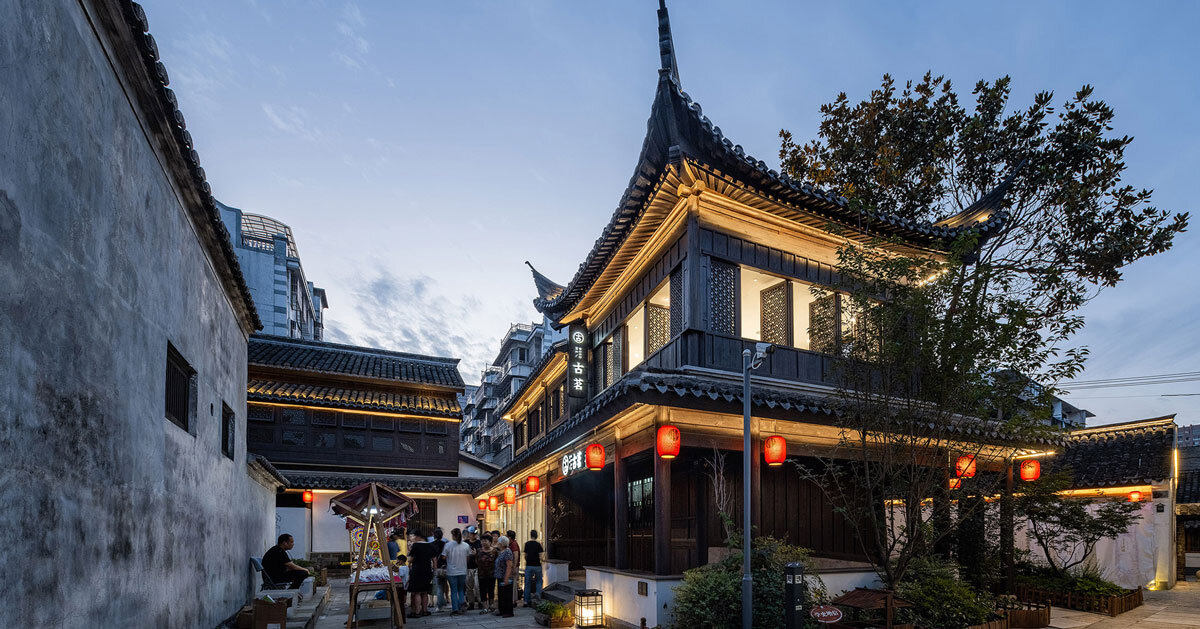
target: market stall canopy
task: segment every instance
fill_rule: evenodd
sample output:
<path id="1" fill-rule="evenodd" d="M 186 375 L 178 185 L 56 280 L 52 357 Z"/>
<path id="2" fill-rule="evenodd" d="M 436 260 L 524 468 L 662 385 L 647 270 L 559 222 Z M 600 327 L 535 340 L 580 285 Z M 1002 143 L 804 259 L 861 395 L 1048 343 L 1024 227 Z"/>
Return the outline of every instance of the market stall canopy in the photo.
<path id="1" fill-rule="evenodd" d="M 415 500 L 384 484 L 375 482 L 368 482 L 356 486 L 330 499 L 331 509 L 337 514 L 345 517 L 361 525 L 366 524 L 372 508 L 378 509 L 374 516 L 377 521 L 386 522 L 398 517 L 406 520 L 419 512 Z"/>

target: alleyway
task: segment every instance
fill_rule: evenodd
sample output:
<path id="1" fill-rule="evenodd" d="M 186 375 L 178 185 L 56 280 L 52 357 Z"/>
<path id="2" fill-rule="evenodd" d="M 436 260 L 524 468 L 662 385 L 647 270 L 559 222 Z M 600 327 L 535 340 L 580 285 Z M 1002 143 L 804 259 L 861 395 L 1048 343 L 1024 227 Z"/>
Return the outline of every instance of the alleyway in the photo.
<path id="1" fill-rule="evenodd" d="M 439 612 L 427 617 L 409 620 L 407 627 L 414 629 L 453 627 L 460 627 L 466 629 L 509 629 L 539 627 L 534 621 L 532 608 L 516 607 L 514 618 L 503 619 L 491 614 L 481 615 L 479 611 L 470 611 L 461 616 L 451 616 L 448 611 Z M 315 625 L 315 629 L 343 629 L 348 611 L 349 597 L 345 579 L 331 580 L 332 586 L 329 603 Z M 375 621 L 371 623 L 363 623 L 363 627 L 387 627 L 386 621 Z"/>

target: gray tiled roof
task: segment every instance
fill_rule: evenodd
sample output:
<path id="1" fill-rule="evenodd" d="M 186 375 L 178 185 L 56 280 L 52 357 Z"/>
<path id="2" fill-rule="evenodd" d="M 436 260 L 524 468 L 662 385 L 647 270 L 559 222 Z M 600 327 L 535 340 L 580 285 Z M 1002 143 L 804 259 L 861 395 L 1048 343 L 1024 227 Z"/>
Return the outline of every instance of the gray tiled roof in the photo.
<path id="1" fill-rule="evenodd" d="M 260 335 L 250 337 L 248 348 L 249 364 L 325 374 L 336 374 L 386 380 L 461 388 L 464 384 L 457 367 L 459 360 L 354 346 Z"/>
<path id="2" fill-rule="evenodd" d="M 1163 417 L 1072 431 L 1061 453 L 1047 461 L 1050 468 L 1070 467 L 1074 475 L 1074 486 L 1078 488 L 1112 487 L 1157 482 L 1169 478 L 1172 472 L 1172 456 L 1175 440 L 1174 415 Z"/>
<path id="3" fill-rule="evenodd" d="M 174 93 L 169 87 L 170 79 L 165 67 L 159 57 L 159 50 L 154 38 L 148 31 L 149 27 L 144 10 L 138 3 L 127 0 L 116 0 L 133 41 L 138 48 L 138 54 L 151 83 L 151 88 L 170 126 L 169 132 L 182 159 L 187 165 L 191 180 L 180 184 L 194 186 L 203 204 L 204 222 L 214 232 L 219 249 L 216 253 L 230 271 L 231 279 L 238 296 L 247 310 L 254 330 L 261 329 L 262 324 L 242 272 L 228 232 L 222 220 L 197 152 Z"/>
<path id="4" fill-rule="evenodd" d="M 366 482 L 379 482 L 400 491 L 419 491 L 472 494 L 480 487 L 484 479 L 470 478 L 427 476 L 421 476 L 398 474 L 379 474 L 344 472 L 325 472 L 305 470 L 280 470 L 292 487 L 307 489 L 350 489 Z"/>
<path id="5" fill-rule="evenodd" d="M 851 207 L 846 198 L 797 181 L 768 167 L 766 163 L 745 153 L 744 149 L 724 136 L 720 128 L 703 115 L 701 107 L 680 86 L 666 10 L 659 8 L 660 47 L 663 63 L 647 131 L 634 173 L 611 219 L 569 283 L 559 291 L 540 291 L 533 303 L 540 312 L 557 319 L 574 307 L 603 271 L 625 238 L 639 221 L 646 203 L 664 176 L 669 162 L 682 158 L 690 158 L 772 198 L 860 232 L 883 237 L 895 237 L 918 246 L 944 250 L 950 241 L 966 231 L 977 230 L 985 237 L 1001 230 L 1007 218 L 1002 201 L 1011 183 L 1011 176 L 963 212 L 937 222 L 908 220 L 890 213 L 859 210 Z"/>
<path id="6" fill-rule="evenodd" d="M 247 392 L 248 401 L 274 402 L 310 404 L 324 407 L 368 410 L 445 417 L 461 417 L 461 410 L 454 396 L 438 396 L 359 389 L 301 383 L 297 383 L 251 378 L 248 383 Z"/>
<path id="7" fill-rule="evenodd" d="M 1192 503 L 1200 503 L 1200 470 L 1195 471 L 1182 472 L 1178 482 L 1176 502 L 1181 504 Z"/>

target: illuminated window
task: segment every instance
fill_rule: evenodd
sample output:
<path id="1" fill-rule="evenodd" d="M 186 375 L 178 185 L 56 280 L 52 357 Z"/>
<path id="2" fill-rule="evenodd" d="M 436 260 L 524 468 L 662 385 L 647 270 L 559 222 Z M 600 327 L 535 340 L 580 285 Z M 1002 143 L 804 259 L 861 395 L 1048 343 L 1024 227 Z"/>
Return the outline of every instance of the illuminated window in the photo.
<path id="1" fill-rule="evenodd" d="M 645 307 L 638 307 L 627 321 L 626 330 L 628 365 L 631 369 L 643 362 L 646 356 L 645 318 L 646 312 Z"/>
<path id="2" fill-rule="evenodd" d="M 786 280 L 747 268 L 740 269 L 741 337 L 783 345 L 789 345 L 787 284 Z"/>
<path id="3" fill-rule="evenodd" d="M 812 291 L 812 286 L 804 283 L 792 281 L 792 288 L 793 345 L 800 349 L 811 349 L 810 332 L 811 308 L 817 298 Z"/>

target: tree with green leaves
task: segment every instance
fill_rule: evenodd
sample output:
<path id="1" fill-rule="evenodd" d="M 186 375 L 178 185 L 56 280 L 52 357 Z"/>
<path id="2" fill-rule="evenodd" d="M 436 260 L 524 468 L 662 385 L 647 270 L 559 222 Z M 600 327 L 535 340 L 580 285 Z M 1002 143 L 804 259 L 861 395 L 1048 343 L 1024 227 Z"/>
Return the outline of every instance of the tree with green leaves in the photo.
<path id="1" fill-rule="evenodd" d="M 931 553 L 957 532 L 958 523 L 974 521 L 985 497 L 998 493 L 1007 461 L 1017 447 L 1045 437 L 1048 400 L 1058 382 L 1080 373 L 1088 350 L 1071 344 L 1084 322 L 1079 309 L 1103 289 L 1118 285 L 1125 265 L 1164 252 L 1187 226 L 1188 214 L 1160 210 L 1151 205 L 1151 192 L 1124 183 L 1124 151 L 1133 139 L 1113 133 L 1114 111 L 1086 86 L 1057 106 L 1053 93 L 1037 93 L 1026 107 L 1011 105 L 1008 78 L 976 84 L 969 107 L 963 105 L 948 79 L 929 75 L 899 90 L 891 77 L 856 105 L 844 94 L 821 108 L 823 118 L 816 138 L 801 145 L 789 131 L 782 131 L 782 168 L 791 178 L 839 192 L 864 216 L 863 227 L 884 216 L 922 222 L 966 212 L 962 225 L 993 218 L 1001 227 L 988 232 L 967 228 L 952 242 L 940 243 L 945 256 L 883 239 L 866 245 L 848 240 L 837 252 L 841 285 L 834 290 L 814 288 L 813 337 L 836 339 L 822 351 L 833 354 L 840 443 L 801 473 L 815 479 L 847 517 L 887 586 L 895 588 L 914 559 Z M 954 492 L 947 491 L 947 469 L 962 455 L 976 461 L 980 472 Z M 971 205 L 991 192 L 987 206 Z"/>
<path id="2" fill-rule="evenodd" d="M 1028 529 L 1045 555 L 1048 565 L 1057 576 L 1066 576 L 1093 556 L 1096 544 L 1102 539 L 1110 539 L 1121 535 L 1140 519 L 1141 503 L 1127 501 L 1121 498 L 1108 498 L 1066 495 L 1065 490 L 1071 489 L 1071 470 L 1061 470 L 1029 483 L 1023 483 L 1022 491 L 1016 498 L 1017 513 L 1027 523 Z"/>

